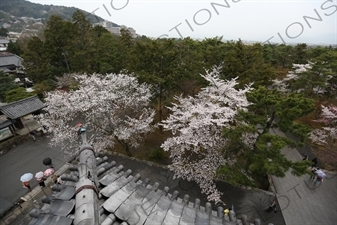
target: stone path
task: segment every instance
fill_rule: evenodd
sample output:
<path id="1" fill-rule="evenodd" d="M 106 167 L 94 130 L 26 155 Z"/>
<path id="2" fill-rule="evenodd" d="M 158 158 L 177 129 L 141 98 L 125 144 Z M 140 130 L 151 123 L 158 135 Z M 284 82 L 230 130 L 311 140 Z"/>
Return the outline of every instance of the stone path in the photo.
<path id="1" fill-rule="evenodd" d="M 272 179 L 276 190 L 278 202 L 284 218 L 287 225 L 337 225 L 337 172 L 324 171 L 328 175 L 321 184 L 317 185 L 311 180 L 309 175 L 304 175 L 300 177 L 292 175 L 289 170 L 283 178 L 272 176 Z M 290 160 L 299 161 L 303 159 L 296 149 L 287 147 L 282 149 L 282 153 Z M 276 130 L 270 131 L 275 134 L 282 135 L 284 134 Z"/>

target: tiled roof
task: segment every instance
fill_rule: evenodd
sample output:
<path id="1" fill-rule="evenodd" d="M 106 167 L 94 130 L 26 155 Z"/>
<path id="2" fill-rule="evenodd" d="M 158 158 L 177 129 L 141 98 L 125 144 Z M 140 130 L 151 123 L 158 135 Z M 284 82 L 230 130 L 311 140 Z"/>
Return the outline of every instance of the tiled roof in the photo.
<path id="1" fill-rule="evenodd" d="M 22 67 L 22 58 L 14 54 L 6 52 L 2 52 L 1 54 L 0 52 L 0 67 L 4 67 L 13 65 L 18 67 Z"/>
<path id="2" fill-rule="evenodd" d="M 117 166 L 115 161 L 107 162 L 108 157 L 96 158 L 92 148 L 89 144 L 85 143 L 80 147 L 80 153 L 77 164 L 69 166 L 70 173 L 61 175 L 63 183 L 52 186 L 54 193 L 52 196 L 46 196 L 42 201 L 45 205 L 40 209 L 34 209 L 30 212 L 31 220 L 29 225 L 40 225 L 44 224 L 57 225 L 124 225 L 137 225 L 135 224 L 154 225 L 161 224 L 174 225 L 178 224 L 187 225 L 202 225 L 206 224 L 210 225 L 223 224 L 231 225 L 236 224 L 248 224 L 244 216 L 240 219 L 236 219 L 234 211 L 230 211 L 229 215 L 225 216 L 222 207 L 218 207 L 216 211 L 212 210 L 212 206 L 209 202 L 204 206 L 200 206 L 200 201 L 198 198 L 191 203 L 188 195 L 180 197 L 178 191 L 172 191 L 167 187 L 159 187 L 159 183 L 152 182 L 148 179 L 141 180 L 139 174 L 133 176 L 131 170 L 124 170 L 123 165 Z M 255 220 L 253 224 L 260 224 L 259 220 Z"/>
<path id="3" fill-rule="evenodd" d="M 9 40 L 5 39 L 0 39 L 0 44 L 8 44 L 9 42 Z"/>
<path id="4" fill-rule="evenodd" d="M 30 97 L 2 106 L 0 106 L 0 112 L 7 116 L 8 118 L 12 119 L 16 119 L 21 117 L 39 110 L 47 106 L 35 95 L 35 96 Z"/>

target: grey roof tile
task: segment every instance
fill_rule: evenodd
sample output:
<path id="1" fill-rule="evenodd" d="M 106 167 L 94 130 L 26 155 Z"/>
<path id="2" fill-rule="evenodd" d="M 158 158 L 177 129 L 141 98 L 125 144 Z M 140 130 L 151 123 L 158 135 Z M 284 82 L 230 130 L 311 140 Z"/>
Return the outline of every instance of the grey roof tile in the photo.
<path id="1" fill-rule="evenodd" d="M 39 97 L 35 95 L 30 97 L 14 102 L 8 104 L 3 106 L 0 106 L 0 111 L 9 118 L 12 119 L 16 119 L 21 117 L 39 110 L 47 106 L 38 98 Z"/>
<path id="2" fill-rule="evenodd" d="M 18 67 L 22 67 L 22 58 L 14 54 L 6 52 L 4 52 L 0 54 L 0 67 L 12 66 L 13 65 Z"/>
<path id="3" fill-rule="evenodd" d="M 212 205 L 207 202 L 205 206 L 201 206 L 199 198 L 195 200 L 193 205 L 189 200 L 189 196 L 185 194 L 183 198 L 179 198 L 179 192 L 174 190 L 170 193 L 168 186 L 160 190 L 158 182 L 151 183 L 148 179 L 141 180 L 139 174 L 132 176 L 132 170 L 122 171 L 123 167 L 105 167 L 108 169 L 102 172 L 100 178 L 97 174 L 97 168 L 103 168 L 99 165 L 105 162 L 98 158 L 96 160 L 94 155 L 88 153 L 88 148 L 85 148 L 80 154 L 77 172 L 74 167 L 69 168 L 71 173 L 66 176 L 62 174 L 61 179 L 69 180 L 71 177 L 75 177 L 76 183 L 75 188 L 72 186 L 59 188 L 53 188 L 54 192 L 53 196 L 50 196 L 51 202 L 49 207 L 43 207 L 41 210 L 34 212 L 34 222 L 30 224 L 43 224 L 37 220 L 44 221 L 51 225 L 60 224 L 52 220 L 52 216 L 56 215 L 63 219 L 64 217 L 74 218 L 73 225 L 85 225 L 89 224 L 98 225 L 112 224 L 145 225 L 159 224 L 164 225 L 177 224 L 188 225 L 207 224 L 211 225 L 222 224 L 234 224 L 241 221 L 239 220 L 228 221 L 223 215 L 223 208 L 219 206 L 217 211 L 212 211 Z M 74 196 L 69 200 L 57 199 L 67 188 L 71 191 L 71 195 L 75 191 Z M 87 157 L 83 157 L 86 153 Z"/>

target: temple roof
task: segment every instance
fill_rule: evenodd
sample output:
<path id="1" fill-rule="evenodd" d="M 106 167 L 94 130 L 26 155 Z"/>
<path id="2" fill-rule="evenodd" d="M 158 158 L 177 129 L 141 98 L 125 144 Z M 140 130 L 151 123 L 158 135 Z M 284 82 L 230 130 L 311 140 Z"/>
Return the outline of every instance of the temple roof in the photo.
<path id="1" fill-rule="evenodd" d="M 0 112 L 5 115 L 9 118 L 12 119 L 16 119 L 21 117 L 39 110 L 47 106 L 38 98 L 39 97 L 35 95 L 31 97 L 30 97 L 14 102 L 10 103 L 6 105 L 0 106 Z"/>
<path id="2" fill-rule="evenodd" d="M 180 196 L 178 190 L 170 190 L 168 186 L 161 187 L 159 183 L 148 178 L 142 179 L 139 174 L 133 174 L 131 169 L 124 169 L 124 165 L 119 165 L 114 161 L 108 162 L 108 157 L 96 157 L 92 146 L 87 143 L 85 131 L 81 133 L 83 143 L 79 150 L 79 154 L 77 158 L 68 168 L 68 173 L 62 174 L 60 183 L 52 186 L 53 194 L 42 199 L 44 206 L 40 208 L 33 209 L 30 213 L 32 219 L 28 225 L 40 225 L 44 224 L 55 225 L 134 225 L 138 224 L 149 225 L 165 224 L 169 225 L 173 224 L 192 225 L 214 225 L 219 224 L 224 225 L 247 224 L 247 216 L 243 215 L 240 219 L 236 218 L 235 212 L 231 209 L 228 215 L 224 215 L 224 209 L 220 206 L 214 209 L 209 201 L 205 205 L 201 205 L 200 199 L 190 199 L 189 195 Z M 259 225 L 261 220 L 255 219 L 254 224 Z"/>

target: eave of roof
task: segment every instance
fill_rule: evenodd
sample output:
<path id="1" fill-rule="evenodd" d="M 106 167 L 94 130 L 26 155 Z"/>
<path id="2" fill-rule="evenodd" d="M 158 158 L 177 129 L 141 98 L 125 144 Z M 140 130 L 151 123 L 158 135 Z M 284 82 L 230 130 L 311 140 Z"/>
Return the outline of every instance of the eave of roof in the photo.
<path id="1" fill-rule="evenodd" d="M 30 97 L 2 106 L 0 106 L 0 111 L 9 118 L 12 119 L 16 119 L 21 117 L 39 110 L 47 106 L 37 97 L 39 96 L 33 95 L 35 96 Z"/>
<path id="2" fill-rule="evenodd" d="M 0 123 L 0 129 L 1 129 L 5 128 L 11 125 L 13 123 L 11 121 L 7 120 L 7 121 Z"/>

